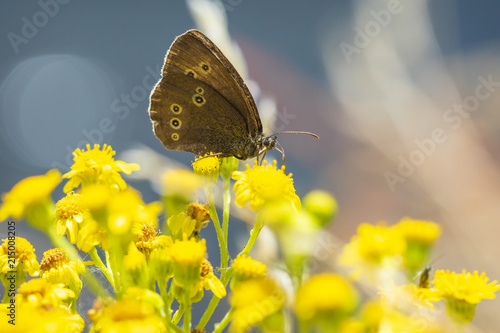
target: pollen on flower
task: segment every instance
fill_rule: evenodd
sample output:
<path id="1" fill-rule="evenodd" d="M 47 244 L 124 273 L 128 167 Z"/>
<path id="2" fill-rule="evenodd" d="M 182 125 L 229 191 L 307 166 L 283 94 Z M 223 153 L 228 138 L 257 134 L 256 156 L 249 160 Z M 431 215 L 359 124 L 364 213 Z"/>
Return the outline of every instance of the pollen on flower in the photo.
<path id="1" fill-rule="evenodd" d="M 0 221 L 4 220 L 9 216 L 16 219 L 19 219 L 26 215 L 29 210 L 38 204 L 42 204 L 50 199 L 50 195 L 61 181 L 61 176 L 60 172 L 54 169 L 48 171 L 45 175 L 32 176 L 24 179 L 17 183 L 11 190 L 11 191 L 2 195 L 2 204 L 0 208 Z"/>
<path id="2" fill-rule="evenodd" d="M 119 172 L 127 174 L 140 169 L 139 165 L 134 163 L 129 163 L 114 160 L 115 151 L 113 151 L 112 147 L 105 144 L 100 151 L 100 145 L 96 144 L 92 149 L 87 145 L 87 150 L 76 149 L 73 153 L 74 164 L 71 167 L 71 171 L 63 175 L 63 178 L 68 178 L 69 180 L 64 187 L 64 192 L 67 192 L 81 185 L 84 186 L 95 183 L 106 184 L 111 187 L 116 187 L 123 190 L 127 187 Z"/>
<path id="3" fill-rule="evenodd" d="M 235 276 L 241 279 L 248 279 L 261 278 L 265 276 L 267 268 L 265 264 L 253 259 L 249 256 L 239 254 L 235 259 L 231 266 L 234 272 Z"/>
<path id="4" fill-rule="evenodd" d="M 55 213 L 56 217 L 55 222 L 55 227 L 58 235 L 63 235 L 67 232 L 69 240 L 72 244 L 76 243 L 77 236 L 79 229 L 79 225 L 83 220 L 86 212 L 81 202 L 81 195 L 73 192 L 69 192 L 66 197 L 64 197 L 56 203 L 56 209 Z"/>
<path id="5" fill-rule="evenodd" d="M 272 165 L 267 165 L 267 161 L 264 161 L 264 165 L 258 165 L 256 160 L 252 169 L 247 163 L 247 170 L 243 171 L 234 171 L 232 178 L 236 181 L 233 190 L 236 191 L 236 199 L 235 201 L 238 206 L 245 206 L 249 201 L 251 210 L 257 210 L 267 203 L 272 202 L 288 201 L 293 203 L 296 209 L 300 211 L 301 205 L 300 198 L 295 194 L 295 190 L 291 173 L 286 176 L 284 164 L 279 170 L 276 167 L 277 162 L 274 160 Z"/>
<path id="6" fill-rule="evenodd" d="M 62 283 L 67 286 L 70 286 L 70 289 L 74 291 L 77 296 L 83 285 L 78 275 L 85 271 L 85 265 L 80 261 L 70 261 L 61 248 L 54 248 L 45 252 L 40 265 L 41 277 L 53 283 Z"/>

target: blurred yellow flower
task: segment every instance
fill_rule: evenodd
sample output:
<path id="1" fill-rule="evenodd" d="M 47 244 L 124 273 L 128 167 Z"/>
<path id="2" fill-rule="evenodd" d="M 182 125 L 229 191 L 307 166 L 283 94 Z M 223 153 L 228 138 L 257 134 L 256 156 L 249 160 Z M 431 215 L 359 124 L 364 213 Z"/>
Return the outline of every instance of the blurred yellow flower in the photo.
<path id="1" fill-rule="evenodd" d="M 0 332 L 11 333 L 52 333 L 56 332 L 75 333 L 83 332 L 85 323 L 82 317 L 78 314 L 74 314 L 67 308 L 62 307 L 51 309 L 46 309 L 43 307 L 33 307 L 29 304 L 25 303 L 16 307 L 13 322 L 9 324 L 11 312 L 7 304 L 0 304 L 0 316 L 5 319 L 0 321 Z"/>
<path id="2" fill-rule="evenodd" d="M 107 233 L 104 227 L 92 219 L 88 219 L 80 229 L 77 236 L 76 245 L 80 250 L 87 253 L 96 246 L 100 246 L 103 250 L 107 250 L 109 246 Z"/>
<path id="3" fill-rule="evenodd" d="M 100 145 L 96 144 L 92 149 L 87 145 L 87 150 L 76 149 L 73 153 L 74 164 L 71 167 L 72 170 L 63 175 L 63 178 L 68 178 L 69 180 L 64 187 L 64 192 L 68 192 L 81 185 L 84 186 L 97 183 L 102 184 L 106 184 L 111 187 L 115 187 L 124 190 L 127 186 L 119 173 L 120 172 L 127 174 L 140 169 L 139 165 L 134 163 L 128 163 L 121 161 L 115 161 L 113 156 L 116 154 L 112 147 L 105 144 L 100 151 Z"/>
<path id="4" fill-rule="evenodd" d="M 359 295 L 352 285 L 344 278 L 338 274 L 330 273 L 323 273 L 312 277 L 301 286 L 297 292 L 295 302 L 295 311 L 299 319 L 307 321 L 323 320 L 328 317 L 331 320 L 342 320 L 348 317 L 356 308 L 359 301 Z"/>
<path id="5" fill-rule="evenodd" d="M 34 308 L 43 308 L 48 310 L 68 305 L 68 300 L 75 300 L 75 293 L 71 290 L 67 288 L 61 283 L 54 284 L 43 278 L 36 278 L 38 279 L 33 279 L 21 285 L 18 290 L 17 299 L 20 305 L 27 303 Z"/>
<path id="6" fill-rule="evenodd" d="M 83 285 L 79 275 L 85 271 L 85 265 L 80 261 L 70 261 L 62 249 L 58 248 L 48 250 L 44 254 L 40 266 L 41 277 L 52 283 L 61 283 L 68 287 L 78 296 Z"/>
<path id="7" fill-rule="evenodd" d="M 100 310 L 100 314 L 93 323 L 92 332 L 107 333 L 135 333 L 139 332 L 144 333 L 167 333 L 166 322 L 157 314 L 153 305 L 143 301 L 137 300 L 122 300 Z"/>
<path id="8" fill-rule="evenodd" d="M 128 248 L 128 252 L 124 257 L 124 266 L 128 271 L 135 272 L 140 272 L 146 270 L 147 270 L 146 263 L 146 257 L 143 253 L 138 250 L 134 243 L 131 243 Z"/>
<path id="9" fill-rule="evenodd" d="M 206 244 L 204 239 L 197 241 L 193 239 L 188 240 L 179 240 L 174 242 L 170 249 L 170 255 L 174 265 L 174 281 L 180 286 L 185 288 L 193 286 L 199 280 L 201 265 L 205 258 L 206 254 Z"/>
<path id="10" fill-rule="evenodd" d="M 264 279 L 251 280 L 245 281 L 237 285 L 232 291 L 230 303 L 234 311 L 233 321 L 231 323 L 230 332 L 238 333 L 247 332 L 253 327 L 261 324 L 272 316 L 280 316 L 286 300 L 284 292 L 273 280 L 264 278 Z"/>
<path id="11" fill-rule="evenodd" d="M 205 186 L 213 186 L 217 183 L 219 176 L 219 172 L 221 161 L 217 156 L 208 156 L 213 153 L 207 154 L 207 157 L 200 157 L 196 158 L 192 164 L 194 172 L 197 175 L 202 176 L 202 178 L 205 182 Z"/>
<path id="12" fill-rule="evenodd" d="M 192 171 L 184 169 L 173 169 L 165 172 L 161 175 L 162 191 L 163 195 L 176 195 L 180 196 L 184 198 L 188 201 L 191 201 L 195 194 L 203 185 L 202 180 L 199 176 L 194 174 Z"/>
<path id="13" fill-rule="evenodd" d="M 394 265 L 400 262 L 406 250 L 406 242 L 399 232 L 392 228 L 382 224 L 374 225 L 363 223 L 358 226 L 357 235 L 353 236 L 348 244 L 345 245 L 338 259 L 340 264 L 346 266 L 354 268 L 352 274 L 354 278 L 358 278 L 363 274 L 375 271 L 388 264 Z"/>
<path id="14" fill-rule="evenodd" d="M 61 175 L 58 170 L 54 169 L 48 171 L 45 175 L 32 176 L 24 179 L 17 183 L 9 192 L 2 195 L 2 204 L 0 208 L 0 222 L 9 217 L 16 219 L 20 219 L 26 217 L 29 221 L 37 226 L 43 226 L 43 223 L 48 221 L 32 221 L 31 215 L 36 214 L 39 209 L 43 209 L 52 202 L 50 196 L 52 192 L 61 181 Z M 37 216 L 33 216 L 34 220 Z"/>
<path id="15" fill-rule="evenodd" d="M 442 232 L 441 227 L 437 224 L 431 221 L 419 220 L 412 219 L 408 217 L 406 217 L 402 219 L 401 218 L 400 222 L 393 226 L 397 231 L 401 233 L 404 238 L 408 241 L 422 243 L 427 244 L 431 244 L 435 242 L 440 236 Z"/>
<path id="16" fill-rule="evenodd" d="M 237 192 L 235 201 L 237 205 L 243 207 L 249 202 L 251 210 L 258 210 L 264 205 L 271 202 L 291 202 L 298 212 L 301 208 L 300 198 L 295 194 L 295 189 L 293 183 L 292 174 L 286 175 L 284 165 L 279 169 L 276 168 L 277 161 L 273 161 L 273 165 L 267 165 L 267 161 L 264 161 L 264 165 L 259 165 L 256 160 L 252 169 L 247 163 L 247 170 L 243 171 L 234 171 L 232 178 L 236 181 L 233 190 Z"/>
<path id="17" fill-rule="evenodd" d="M 267 269 L 266 265 L 258 261 L 253 259 L 249 256 L 244 255 L 240 254 L 234 260 L 231 266 L 232 270 L 233 268 L 234 276 L 233 281 L 242 281 L 250 279 L 254 279 L 263 278 L 266 274 Z"/>
<path id="18" fill-rule="evenodd" d="M 24 282 L 27 273 L 31 276 L 38 276 L 40 267 L 35 254 L 35 250 L 29 241 L 21 237 L 10 237 L 3 240 L 3 242 L 0 248 L 0 274 L 2 282 L 5 274 L 15 271 L 19 274 L 24 273 L 24 281 L 17 281 L 21 275 L 17 275 L 16 283 L 19 285 Z"/>

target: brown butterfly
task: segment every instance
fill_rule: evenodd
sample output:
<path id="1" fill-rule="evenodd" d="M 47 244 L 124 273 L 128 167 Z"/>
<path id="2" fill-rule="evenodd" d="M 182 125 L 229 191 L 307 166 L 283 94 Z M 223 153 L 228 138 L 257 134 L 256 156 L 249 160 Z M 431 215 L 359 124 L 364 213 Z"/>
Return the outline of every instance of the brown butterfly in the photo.
<path id="1" fill-rule="evenodd" d="M 201 156 L 210 154 L 222 157 L 232 156 L 243 160 L 260 156 L 264 157 L 266 151 L 275 148 L 285 155 L 276 138 L 276 134 L 287 133 L 301 133 L 319 137 L 313 133 L 289 131 L 278 133 L 266 137 L 262 132 L 262 123 L 254 100 L 244 81 L 233 66 L 216 45 L 202 33 L 196 30 L 189 30 L 174 41 L 167 54 L 162 74 L 162 78 L 155 87 L 151 95 L 149 112 L 155 134 L 167 149 L 191 152 Z"/>

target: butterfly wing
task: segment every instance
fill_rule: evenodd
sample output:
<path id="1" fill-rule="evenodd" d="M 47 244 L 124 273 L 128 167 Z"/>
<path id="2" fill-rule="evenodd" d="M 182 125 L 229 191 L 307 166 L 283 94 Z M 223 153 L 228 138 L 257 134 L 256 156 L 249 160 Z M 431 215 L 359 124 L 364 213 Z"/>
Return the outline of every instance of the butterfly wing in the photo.
<path id="1" fill-rule="evenodd" d="M 262 133 L 262 126 L 255 102 L 251 94 L 243 80 L 234 67 L 215 44 L 203 34 L 196 30 L 190 30 L 177 38 L 173 43 L 170 48 L 166 58 L 163 70 L 163 77 L 173 74 L 184 74 L 203 82 L 210 86 L 229 102 L 233 107 L 241 116 L 248 132 L 254 139 L 257 135 Z M 162 81 L 159 85 L 163 85 Z"/>
<path id="2" fill-rule="evenodd" d="M 166 74 L 151 96 L 150 115 L 153 122 L 153 127 L 155 134 L 167 149 L 192 152 L 198 155 L 203 155 L 207 153 L 220 153 L 227 156 L 232 155 L 238 158 L 243 159 L 255 156 L 258 150 L 255 141 L 248 132 L 244 116 L 216 90 L 206 83 L 197 79 L 184 74 Z"/>

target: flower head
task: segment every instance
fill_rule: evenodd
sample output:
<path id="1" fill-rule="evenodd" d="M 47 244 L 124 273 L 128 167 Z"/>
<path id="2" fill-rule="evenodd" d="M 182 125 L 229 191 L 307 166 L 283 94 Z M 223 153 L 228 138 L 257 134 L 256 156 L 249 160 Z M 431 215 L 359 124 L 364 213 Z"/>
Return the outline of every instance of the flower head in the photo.
<path id="1" fill-rule="evenodd" d="M 349 266 L 354 268 L 353 277 L 358 277 L 365 272 L 375 272 L 383 266 L 389 265 L 393 266 L 399 262 L 406 250 L 406 242 L 394 228 L 388 227 L 382 224 L 377 225 L 373 225 L 366 223 L 362 223 L 358 228 L 357 235 L 353 236 L 348 244 L 345 245 L 339 258 L 339 263 L 345 266 Z"/>
<path id="2" fill-rule="evenodd" d="M 212 266 L 206 258 L 201 264 L 200 275 L 200 287 L 207 290 L 211 290 L 216 297 L 221 298 L 226 297 L 226 290 L 224 286 L 220 280 L 214 275 Z"/>
<path id="3" fill-rule="evenodd" d="M 87 219 L 90 218 L 88 210 L 85 210 L 81 202 L 81 195 L 73 192 L 69 192 L 66 197 L 64 197 L 56 203 L 56 212 L 55 228 L 59 236 L 61 235 L 67 234 L 69 240 L 72 244 L 76 244 L 78 232 L 85 216 Z"/>
<path id="4" fill-rule="evenodd" d="M 15 271 L 18 273 L 16 281 L 18 285 L 24 282 L 26 278 L 26 272 L 31 276 L 38 276 L 40 267 L 35 254 L 35 250 L 29 241 L 21 237 L 11 237 L 3 240 L 3 242 L 0 248 L 0 276 L 3 281 L 4 274 Z M 19 279 L 22 273 L 25 279 Z"/>
<path id="5" fill-rule="evenodd" d="M 210 153 L 203 157 L 196 158 L 192 165 L 194 170 L 194 173 L 203 177 L 206 186 L 213 186 L 217 183 L 219 176 L 219 172 L 221 161 L 217 156 L 209 156 L 213 153 Z"/>
<path id="6" fill-rule="evenodd" d="M 258 261 L 253 259 L 249 256 L 239 254 L 234 260 L 231 266 L 234 272 L 234 277 L 233 281 L 242 281 L 250 279 L 254 279 L 263 278 L 266 274 L 267 269 L 266 265 Z"/>
<path id="7" fill-rule="evenodd" d="M 331 273 L 326 273 L 314 276 L 304 283 L 297 292 L 296 296 L 295 305 L 296 314 L 300 319 L 308 321 L 311 320 L 319 320 L 326 318 L 333 318 L 344 319 L 352 313 L 358 304 L 359 298 L 358 294 L 352 285 L 340 275 Z"/>
<path id="8" fill-rule="evenodd" d="M 483 299 L 492 299 L 496 298 L 495 292 L 500 290 L 500 285 L 496 280 L 489 283 L 489 279 L 484 272 L 480 274 L 476 271 L 471 273 L 464 270 L 460 273 L 441 270 L 435 272 L 433 283 L 439 297 L 445 299 L 446 303 L 447 311 L 450 317 L 460 322 L 469 323 L 473 318 L 475 314 L 475 306 Z"/>
<path id="9" fill-rule="evenodd" d="M 41 277 L 52 283 L 61 283 L 70 288 L 78 296 L 83 284 L 79 276 L 79 275 L 85 271 L 85 265 L 80 261 L 70 261 L 61 248 L 54 248 L 45 252 L 40 265 Z"/>
<path id="10" fill-rule="evenodd" d="M 164 195 L 172 195 L 179 196 L 186 199 L 187 201 L 191 201 L 194 196 L 199 189 L 202 185 L 202 180 L 199 176 L 194 174 L 192 171 L 183 169 L 174 169 L 164 172 L 161 176 L 161 181 Z"/>
<path id="11" fill-rule="evenodd" d="M 232 291 L 230 302 L 234 310 L 234 316 L 231 325 L 231 331 L 237 333 L 246 332 L 253 327 L 261 324 L 267 319 L 274 317 L 279 317 L 282 309 L 285 303 L 285 295 L 283 291 L 273 280 L 267 279 L 258 279 L 245 281 L 235 287 Z"/>
<path id="12" fill-rule="evenodd" d="M 412 242 L 417 242 L 427 244 L 431 244 L 435 242 L 440 236 L 442 232 L 441 227 L 437 224 L 431 221 L 417 220 L 405 217 L 399 223 L 394 226 L 403 236 L 407 241 Z"/>
<path id="13" fill-rule="evenodd" d="M 116 332 L 131 333 L 135 332 L 150 333 L 167 333 L 165 321 L 157 314 L 153 305 L 140 300 L 122 300 L 100 310 L 100 315 L 94 316 L 95 320 L 93 323 L 93 332 L 109 333 Z"/>
<path id="14" fill-rule="evenodd" d="M 138 250 L 145 254 L 148 259 L 151 252 L 157 248 L 161 248 L 166 247 L 172 244 L 172 240 L 171 236 L 159 235 L 159 231 L 154 228 L 153 223 L 144 223 L 140 224 L 138 223 L 132 227 L 132 231 L 135 236 L 135 244 Z"/>
<path id="15" fill-rule="evenodd" d="M 176 241 L 170 248 L 170 255 L 174 265 L 174 279 L 179 286 L 184 287 L 188 287 L 194 285 L 199 279 L 201 266 L 206 254 L 206 244 L 204 239 L 197 241 L 192 239 L 190 240 L 184 240 Z"/>
<path id="16" fill-rule="evenodd" d="M 61 173 L 55 169 L 48 171 L 45 175 L 41 175 L 29 177 L 22 180 L 13 187 L 11 191 L 2 195 L 2 204 L 0 208 L 0 221 L 4 220 L 9 216 L 16 219 L 20 219 L 26 217 L 28 221 L 37 225 L 42 224 L 36 221 L 35 217 L 40 217 L 37 211 L 45 209 L 52 203 L 50 195 L 55 188 L 61 181 Z"/>
<path id="17" fill-rule="evenodd" d="M 85 186 L 96 183 L 104 184 L 124 190 L 127 186 L 119 173 L 120 172 L 127 174 L 140 169 L 139 165 L 134 163 L 128 163 L 121 161 L 115 161 L 113 156 L 116 154 L 111 147 L 105 144 L 100 151 L 100 145 L 96 144 L 92 149 L 87 145 L 87 150 L 76 149 L 73 153 L 74 163 L 71 167 L 71 171 L 63 175 L 63 178 L 68 178 L 69 180 L 64 187 L 64 192 L 68 192 L 81 185 Z"/>
<path id="18" fill-rule="evenodd" d="M 291 202 L 298 211 L 301 207 L 300 199 L 295 193 L 295 189 L 293 183 L 292 174 L 285 175 L 285 165 L 278 169 L 276 167 L 277 162 L 274 160 L 272 165 L 267 165 L 266 160 L 263 165 L 258 165 L 257 160 L 252 169 L 247 163 L 247 170 L 243 171 L 235 171 L 232 176 L 235 181 L 234 188 L 236 192 L 236 199 L 235 201 L 238 206 L 245 206 L 249 201 L 251 210 L 258 210 L 264 205 L 271 202 Z"/>
<path id="19" fill-rule="evenodd" d="M 28 303 L 34 308 L 39 308 L 41 307 L 47 310 L 67 305 L 67 301 L 75 298 L 75 293 L 69 289 L 65 288 L 63 284 L 54 284 L 45 279 L 40 278 L 36 279 L 33 279 L 21 285 L 18 290 L 18 298 L 19 304 Z"/>

